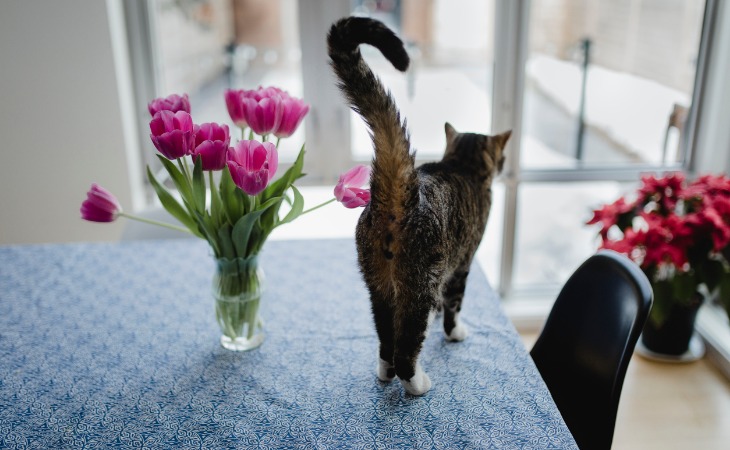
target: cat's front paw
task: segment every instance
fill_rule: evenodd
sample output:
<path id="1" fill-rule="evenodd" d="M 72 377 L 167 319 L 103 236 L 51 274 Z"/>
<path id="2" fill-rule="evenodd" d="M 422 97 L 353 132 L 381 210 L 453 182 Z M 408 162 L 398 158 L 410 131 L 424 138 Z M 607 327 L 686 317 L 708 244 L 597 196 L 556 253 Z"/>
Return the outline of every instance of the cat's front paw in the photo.
<path id="1" fill-rule="evenodd" d="M 395 369 L 393 365 L 384 360 L 379 358 L 377 367 L 376 371 L 378 379 L 383 382 L 391 382 L 395 377 Z"/>
<path id="2" fill-rule="evenodd" d="M 447 334 L 446 337 L 449 341 L 456 342 L 460 342 L 466 339 L 468 335 L 468 329 L 464 324 L 458 323 L 451 331 L 451 333 Z"/>
<path id="3" fill-rule="evenodd" d="M 400 381 L 403 386 L 408 393 L 415 396 L 421 396 L 428 392 L 431 388 L 432 384 L 430 379 L 420 365 L 417 365 L 415 373 L 411 379 L 406 381 L 402 379 Z"/>

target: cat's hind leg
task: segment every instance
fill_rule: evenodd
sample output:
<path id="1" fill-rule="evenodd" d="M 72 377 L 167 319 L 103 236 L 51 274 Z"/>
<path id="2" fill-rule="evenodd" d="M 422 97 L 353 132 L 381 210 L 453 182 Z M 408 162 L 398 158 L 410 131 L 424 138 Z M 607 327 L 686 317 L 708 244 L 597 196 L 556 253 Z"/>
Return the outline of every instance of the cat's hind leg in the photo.
<path id="1" fill-rule="evenodd" d="M 393 358 L 394 356 L 394 333 L 393 328 L 394 312 L 392 307 L 392 303 L 388 297 L 377 293 L 371 293 L 372 311 L 376 330 L 379 340 L 379 354 L 376 372 L 378 379 L 383 382 L 389 382 L 393 380 L 396 374 Z"/>
<path id="2" fill-rule="evenodd" d="M 432 384 L 430 379 L 418 361 L 423 342 L 427 333 L 430 311 L 436 305 L 430 298 L 428 302 L 421 298 L 417 298 L 404 304 L 401 310 L 397 312 L 395 323 L 395 351 L 394 355 L 395 371 L 406 391 L 412 395 L 423 395 L 431 389 Z"/>
<path id="3" fill-rule="evenodd" d="M 466 281 L 468 274 L 468 270 L 456 270 L 444 287 L 443 296 L 443 312 L 444 310 L 443 320 L 444 332 L 448 340 L 456 342 L 462 341 L 468 336 L 468 330 L 466 326 L 458 320 L 459 318 L 466 285 Z"/>

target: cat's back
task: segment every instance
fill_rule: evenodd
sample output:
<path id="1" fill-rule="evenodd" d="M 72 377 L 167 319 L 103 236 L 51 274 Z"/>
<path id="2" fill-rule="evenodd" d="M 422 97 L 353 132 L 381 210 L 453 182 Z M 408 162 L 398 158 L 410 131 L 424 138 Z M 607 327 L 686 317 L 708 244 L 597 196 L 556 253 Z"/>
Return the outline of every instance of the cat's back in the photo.
<path id="1" fill-rule="evenodd" d="M 423 267 L 426 261 L 442 261 L 448 264 L 461 257 L 461 249 L 472 249 L 482 235 L 479 231 L 486 219 L 483 213 L 484 207 L 478 183 L 441 163 L 428 163 L 417 168 L 418 193 L 403 211 L 398 220 L 388 212 L 369 206 L 363 211 L 357 229 L 358 250 L 373 267 L 390 265 Z"/>

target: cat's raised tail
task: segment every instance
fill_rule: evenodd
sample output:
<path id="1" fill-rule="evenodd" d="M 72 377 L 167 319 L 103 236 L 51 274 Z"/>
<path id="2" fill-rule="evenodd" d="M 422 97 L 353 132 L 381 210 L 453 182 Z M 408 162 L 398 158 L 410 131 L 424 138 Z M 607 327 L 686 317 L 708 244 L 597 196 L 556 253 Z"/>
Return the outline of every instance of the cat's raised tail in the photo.
<path id="1" fill-rule="evenodd" d="M 375 151 L 371 181 L 371 208 L 385 212 L 394 219 L 398 218 L 400 211 L 413 193 L 411 188 L 415 186 L 414 156 L 411 152 L 409 138 L 405 122 L 401 122 L 400 114 L 392 97 L 362 58 L 359 48 L 360 43 L 375 46 L 399 71 L 405 71 L 409 64 L 409 58 L 402 41 L 387 27 L 379 21 L 362 17 L 349 17 L 337 21 L 331 28 L 328 35 L 328 49 L 332 67 L 339 80 L 339 87 L 346 97 L 354 111 L 361 115 L 370 129 Z"/>

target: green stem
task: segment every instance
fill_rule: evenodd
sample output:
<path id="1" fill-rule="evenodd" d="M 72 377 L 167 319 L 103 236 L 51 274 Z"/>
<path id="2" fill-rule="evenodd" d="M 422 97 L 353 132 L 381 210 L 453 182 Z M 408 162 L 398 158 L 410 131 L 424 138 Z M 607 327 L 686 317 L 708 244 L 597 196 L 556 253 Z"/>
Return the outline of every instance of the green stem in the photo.
<path id="1" fill-rule="evenodd" d="M 311 208 L 304 211 L 299 215 L 303 215 L 318 209 L 335 201 L 336 201 L 336 198 L 333 198 L 323 203 Z"/>
<path id="2" fill-rule="evenodd" d="M 133 215 L 126 213 L 120 212 L 118 215 L 129 219 L 153 225 L 159 226 L 178 231 L 190 234 L 193 234 L 189 229 L 177 226 L 167 223 L 145 218 Z"/>
<path id="3" fill-rule="evenodd" d="M 277 149 L 279 148 L 279 144 L 281 140 L 281 139 L 282 138 L 277 136 L 276 144 L 275 145 Z"/>
<path id="4" fill-rule="evenodd" d="M 214 221 L 214 225 L 217 229 L 220 224 L 219 215 L 220 206 L 219 193 L 216 188 L 214 179 L 214 175 L 212 170 L 208 171 L 209 179 L 210 196 L 211 200 L 210 204 L 211 210 L 211 216 Z"/>
<path id="5" fill-rule="evenodd" d="M 189 185 L 191 184 L 192 177 L 191 176 L 189 172 L 187 161 L 183 160 L 186 158 L 182 157 L 177 160 L 180 167 Z"/>

